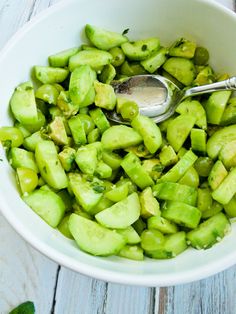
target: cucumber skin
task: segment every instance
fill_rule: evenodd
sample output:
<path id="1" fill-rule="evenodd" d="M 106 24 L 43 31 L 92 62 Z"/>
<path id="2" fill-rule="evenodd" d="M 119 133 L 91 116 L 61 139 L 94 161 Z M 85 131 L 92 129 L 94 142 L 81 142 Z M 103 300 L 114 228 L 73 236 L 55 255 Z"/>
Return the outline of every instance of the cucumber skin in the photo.
<path id="1" fill-rule="evenodd" d="M 222 239 L 229 230 L 230 228 L 230 224 L 228 220 L 224 214 L 222 213 L 218 213 L 210 218 L 199 225 L 197 229 L 190 231 L 187 235 L 187 239 L 194 248 L 199 249 L 207 249 L 213 246 L 218 240 Z"/>
<path id="2" fill-rule="evenodd" d="M 196 205 L 197 197 L 197 191 L 195 188 L 177 183 L 169 182 L 165 182 L 161 183 L 157 183 L 153 188 L 153 190 L 154 196 L 162 200 L 171 201 L 177 201 L 185 203 L 194 206 Z"/>
<path id="3" fill-rule="evenodd" d="M 186 250 L 188 246 L 186 240 L 186 235 L 184 231 L 181 231 L 167 236 L 165 236 L 164 244 L 163 242 L 162 246 L 161 244 L 159 249 L 151 251 L 145 251 L 146 255 L 152 258 L 157 259 L 165 259 L 174 258 L 185 250 Z"/>
<path id="4" fill-rule="evenodd" d="M 43 141 L 39 142 L 36 146 L 35 153 L 35 158 L 42 177 L 50 186 L 56 189 L 62 189 L 67 187 L 68 185 L 68 180 L 64 170 L 57 155 L 56 147 L 53 141 Z"/>
<path id="5" fill-rule="evenodd" d="M 194 163 L 197 159 L 197 156 L 190 150 L 184 154 L 184 155 L 167 173 L 163 175 L 159 181 L 160 182 L 168 182 L 166 181 L 173 182 L 177 182 L 187 171 Z"/>
<path id="6" fill-rule="evenodd" d="M 218 202 L 224 205 L 230 202 L 230 201 L 236 192 L 236 168 L 233 168 L 225 178 L 220 185 L 216 188 L 212 194 L 212 197 Z"/>
<path id="7" fill-rule="evenodd" d="M 125 243 L 125 239 L 119 234 L 116 231 L 108 229 L 98 224 L 97 222 L 89 220 L 81 216 L 75 214 L 71 214 L 68 224 L 69 224 L 69 229 L 79 247 L 84 251 L 93 255 L 98 256 L 107 256 L 116 254 L 124 247 Z"/>
<path id="8" fill-rule="evenodd" d="M 60 197 L 55 193 L 51 191 L 42 190 L 40 189 L 41 190 L 36 190 L 31 193 L 28 195 L 24 195 L 22 198 L 26 204 L 32 208 L 34 212 L 35 212 L 52 227 L 56 228 L 61 221 L 64 215 L 65 211 L 65 207 L 64 203 Z"/>
<path id="9" fill-rule="evenodd" d="M 176 223 L 177 224 L 193 229 L 197 227 L 200 221 L 201 217 L 201 211 L 197 208 L 193 206 L 181 202 L 173 201 L 167 201 L 164 205 L 162 211 L 162 216 L 167 219 Z"/>
<path id="10" fill-rule="evenodd" d="M 134 192 L 130 195 L 121 201 L 116 203 L 110 207 L 102 211 L 95 215 L 96 220 L 102 225 L 105 227 L 115 229 L 123 229 L 128 227 L 132 224 L 139 218 L 141 209 L 140 206 L 138 194 Z"/>
<path id="11" fill-rule="evenodd" d="M 132 120 L 131 125 L 138 133 L 140 133 L 144 141 L 144 143 L 146 147 L 151 154 L 153 154 L 159 149 L 162 144 L 162 135 L 160 130 L 156 123 L 151 119 L 145 116 L 139 115 Z"/>
<path id="12" fill-rule="evenodd" d="M 37 123 L 38 119 L 38 115 L 37 110 L 34 94 L 34 91 L 33 86 L 31 82 L 27 82 L 20 84 L 16 89 L 13 94 L 10 101 L 10 105 L 12 112 L 14 116 L 18 121 L 24 125 L 25 124 L 33 124 Z"/>
<path id="13" fill-rule="evenodd" d="M 134 146 L 140 144 L 143 140 L 139 133 L 132 129 L 132 128 L 122 125 L 118 125 L 120 126 L 113 126 L 111 127 L 103 133 L 101 140 L 103 147 L 108 150 L 113 150 L 130 147 L 130 146 Z"/>
<path id="14" fill-rule="evenodd" d="M 210 158 L 215 159 L 218 155 L 222 147 L 228 143 L 232 141 L 236 140 L 236 125 L 229 125 L 231 126 L 224 127 L 224 128 L 217 131 L 210 137 L 207 143 L 207 153 Z"/>

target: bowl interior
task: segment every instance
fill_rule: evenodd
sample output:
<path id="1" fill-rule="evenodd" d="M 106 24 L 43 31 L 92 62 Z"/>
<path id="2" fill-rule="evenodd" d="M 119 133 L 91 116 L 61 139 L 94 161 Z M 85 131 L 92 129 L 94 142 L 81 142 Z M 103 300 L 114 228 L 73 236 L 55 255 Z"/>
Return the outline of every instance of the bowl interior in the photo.
<path id="1" fill-rule="evenodd" d="M 184 37 L 195 40 L 200 45 L 205 46 L 209 49 L 213 68 L 220 72 L 236 74 L 236 15 L 211 1 L 197 0 L 193 1 L 183 0 L 151 0 L 141 1 L 123 0 L 116 1 L 110 0 L 97 1 L 93 0 L 67 0 L 60 3 L 39 16 L 21 30 L 8 44 L 0 56 L 0 88 L 1 92 L 0 125 L 9 125 L 11 121 L 8 109 L 9 100 L 13 90 L 20 83 L 30 79 L 30 70 L 32 66 L 46 64 L 48 55 L 70 47 L 78 46 L 84 39 L 83 28 L 85 24 L 89 23 L 120 32 L 129 27 L 128 37 L 134 39 L 156 36 L 160 38 L 163 44 L 167 45 L 179 37 Z M 50 227 L 21 201 L 15 183 L 14 174 L 7 162 L 3 149 L 0 148 L 1 167 L 0 188 L 0 205 L 2 213 L 19 233 L 29 242 L 43 253 L 59 263 L 79 272 L 109 281 L 150 286 L 159 285 L 166 286 L 200 279 L 220 271 L 233 264 L 236 260 L 236 253 L 234 242 L 236 235 L 235 225 L 232 231 L 223 241 L 207 251 L 200 251 L 189 249 L 177 257 L 171 260 L 155 260 L 147 259 L 143 262 L 131 261 L 117 257 L 101 258 L 91 256 L 79 250 L 73 241 L 67 239 L 58 232 Z"/>

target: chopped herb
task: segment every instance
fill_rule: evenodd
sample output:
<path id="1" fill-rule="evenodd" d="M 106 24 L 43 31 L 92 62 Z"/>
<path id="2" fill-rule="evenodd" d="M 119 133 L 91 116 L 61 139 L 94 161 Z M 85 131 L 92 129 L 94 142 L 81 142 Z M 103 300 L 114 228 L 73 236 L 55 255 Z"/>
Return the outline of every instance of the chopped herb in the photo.
<path id="1" fill-rule="evenodd" d="M 33 90 L 33 87 L 29 86 L 28 85 L 25 89 L 26 91 Z"/>
<path id="2" fill-rule="evenodd" d="M 95 185 L 92 187 L 95 192 L 102 193 L 105 189 L 105 187 L 97 185 Z"/>
<path id="3" fill-rule="evenodd" d="M 142 49 L 141 47 L 142 51 L 146 51 L 147 49 L 147 45 L 146 44 L 142 45 Z"/>
<path id="4" fill-rule="evenodd" d="M 0 158 L 0 162 L 3 162 L 3 159 Z"/>
<path id="5" fill-rule="evenodd" d="M 152 171 L 162 172 L 164 170 L 164 166 L 160 164 L 161 165 L 155 165 L 152 169 Z"/>
<path id="6" fill-rule="evenodd" d="M 137 149 L 138 152 L 145 152 L 145 146 L 143 145 L 139 145 Z"/>
<path id="7" fill-rule="evenodd" d="M 129 31 L 129 28 L 125 29 L 122 33 L 122 35 L 126 35 Z"/>
<path id="8" fill-rule="evenodd" d="M 187 41 L 183 38 L 181 38 L 177 41 L 176 42 L 174 45 L 174 48 L 180 47 L 180 46 L 186 42 Z"/>

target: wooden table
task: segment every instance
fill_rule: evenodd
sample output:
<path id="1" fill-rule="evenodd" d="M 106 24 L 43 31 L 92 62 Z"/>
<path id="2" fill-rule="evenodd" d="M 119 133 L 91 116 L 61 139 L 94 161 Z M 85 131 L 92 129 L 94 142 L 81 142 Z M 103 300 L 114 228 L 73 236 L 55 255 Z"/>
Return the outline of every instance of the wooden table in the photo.
<path id="1" fill-rule="evenodd" d="M 150 288 L 119 285 L 96 280 L 73 272 L 56 264 L 36 251 L 16 234 L 0 214 L 0 314 L 4 314 L 20 303 L 31 299 L 35 304 L 37 314 L 47 314 L 51 313 L 62 314 L 155 314 L 163 314 L 236 314 L 236 266 L 208 279 L 189 284 L 165 288 Z M 12 34 L 13 34 L 25 23 L 38 13 L 57 2 L 59 0 L 0 0 L 0 49 Z M 235 9 L 235 0 L 217 0 L 231 9 Z"/>

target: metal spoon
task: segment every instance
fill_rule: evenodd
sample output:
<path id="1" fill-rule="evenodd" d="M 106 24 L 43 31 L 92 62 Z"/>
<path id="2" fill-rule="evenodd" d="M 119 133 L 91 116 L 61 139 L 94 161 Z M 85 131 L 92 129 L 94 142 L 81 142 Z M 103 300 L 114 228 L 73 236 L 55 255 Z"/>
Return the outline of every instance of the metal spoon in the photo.
<path id="1" fill-rule="evenodd" d="M 182 90 L 171 81 L 163 76 L 157 75 L 136 75 L 138 76 L 133 76 L 126 79 L 121 82 L 116 82 L 112 83 L 117 96 L 135 101 L 139 107 L 139 112 L 143 115 L 150 117 L 157 123 L 167 119 L 174 114 L 176 108 L 181 101 L 188 97 L 223 90 L 236 90 L 236 77 L 232 77 L 226 80 L 206 85 L 204 85 Z M 107 111 L 106 114 L 108 119 L 115 122 L 125 124 L 130 124 L 114 111 Z"/>

